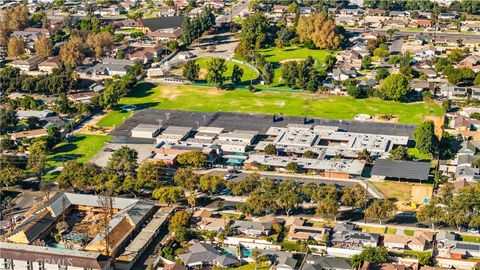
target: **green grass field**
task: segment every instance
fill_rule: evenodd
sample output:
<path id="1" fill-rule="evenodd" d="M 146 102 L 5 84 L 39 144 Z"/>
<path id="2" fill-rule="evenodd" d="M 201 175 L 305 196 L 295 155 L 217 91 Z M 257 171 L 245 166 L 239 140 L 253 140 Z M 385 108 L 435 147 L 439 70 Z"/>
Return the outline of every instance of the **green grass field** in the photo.
<path id="1" fill-rule="evenodd" d="M 282 114 L 294 116 L 303 116 L 336 119 L 353 119 L 355 115 L 361 113 L 373 115 L 380 114 L 391 114 L 399 116 L 399 121 L 403 123 L 421 123 L 426 115 L 439 115 L 443 114 L 442 108 L 434 103 L 419 103 L 411 104 L 392 101 L 384 101 L 376 98 L 362 99 L 356 99 L 346 96 L 330 96 L 326 97 L 308 93 L 294 93 L 262 92 L 252 93 L 247 90 L 216 90 L 212 87 L 187 85 L 171 86 L 156 86 L 152 84 L 142 82 L 137 85 L 128 96 L 121 98 L 118 108 L 124 105 L 135 105 L 139 108 L 154 108 L 184 110 L 212 112 L 223 111 L 266 114 Z M 129 117 L 130 112 L 123 112 L 115 110 L 106 115 L 97 125 L 104 126 L 117 126 L 123 123 L 123 120 Z"/>
<path id="2" fill-rule="evenodd" d="M 306 48 L 294 47 L 286 47 L 282 49 L 275 47 L 264 49 L 260 50 L 260 53 L 265 56 L 266 60 L 270 62 L 276 63 L 280 63 L 282 61 L 292 59 L 297 59 L 299 60 L 307 58 L 309 56 L 313 57 L 316 60 L 321 63 L 323 63 L 327 55 L 330 55 L 330 52 L 327 50 L 316 49 L 314 50 Z"/>
<path id="3" fill-rule="evenodd" d="M 256 72 L 252 69 L 244 65 L 232 62 L 233 61 L 226 61 L 227 69 L 226 73 L 225 71 L 225 76 L 228 78 L 227 83 L 230 83 L 230 77 L 232 73 L 233 68 L 235 64 L 239 65 L 239 67 L 243 69 L 244 73 L 242 77 L 242 82 L 246 82 L 251 80 L 255 80 L 258 76 Z M 196 60 L 196 63 L 200 66 L 201 70 L 203 70 L 200 75 L 200 79 L 205 79 L 206 74 L 208 66 L 208 62 L 212 60 L 212 58 L 208 57 L 204 57 Z"/>
<path id="4" fill-rule="evenodd" d="M 281 79 L 281 62 L 287 60 L 303 60 L 310 56 L 312 57 L 321 64 L 323 64 L 325 60 L 326 56 L 330 55 L 330 52 L 326 50 L 314 50 L 306 48 L 296 47 L 286 47 L 282 49 L 275 47 L 266 49 L 260 50 L 260 53 L 265 56 L 265 58 L 268 62 L 272 62 L 274 65 L 274 78 L 272 86 L 282 86 L 283 84 L 280 79 Z"/>
<path id="5" fill-rule="evenodd" d="M 86 162 L 91 158 L 104 146 L 106 142 L 111 140 L 112 136 L 76 134 L 69 142 L 60 143 L 53 149 L 53 153 L 48 156 L 48 164 L 53 167 L 57 166 L 61 166 L 63 162 L 70 160 L 75 159 L 82 162 Z"/>
<path id="6" fill-rule="evenodd" d="M 459 235 L 460 240 L 463 241 L 467 242 L 480 243 L 480 237 L 469 235 L 461 235 L 463 234 Z"/>

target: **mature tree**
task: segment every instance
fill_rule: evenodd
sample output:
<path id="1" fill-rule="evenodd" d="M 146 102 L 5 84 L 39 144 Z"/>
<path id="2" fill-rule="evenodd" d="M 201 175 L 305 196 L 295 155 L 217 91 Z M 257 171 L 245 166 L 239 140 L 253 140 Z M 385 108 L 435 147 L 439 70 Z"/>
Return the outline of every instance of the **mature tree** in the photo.
<path id="1" fill-rule="evenodd" d="M 14 58 L 16 58 L 24 54 L 25 52 L 25 41 L 20 37 L 13 37 L 9 40 L 7 48 L 8 56 Z"/>
<path id="2" fill-rule="evenodd" d="M 471 81 L 475 79 L 475 74 L 473 70 L 469 68 L 461 67 L 463 68 L 458 68 L 456 69 L 452 72 L 448 74 L 448 81 L 453 84 L 457 84 L 462 83 L 467 81 Z"/>
<path id="3" fill-rule="evenodd" d="M 285 168 L 290 172 L 294 173 L 298 173 L 300 171 L 300 167 L 298 163 L 294 162 L 289 162 L 286 166 Z"/>
<path id="4" fill-rule="evenodd" d="M 340 212 L 339 209 L 339 205 L 337 201 L 330 199 L 326 199 L 319 201 L 316 210 L 316 214 L 324 218 L 332 218 L 335 220 Z"/>
<path id="5" fill-rule="evenodd" d="M 262 71 L 261 72 L 261 77 L 264 82 L 266 85 L 270 85 L 273 81 L 274 75 L 274 71 L 273 64 L 270 62 L 266 62 Z"/>
<path id="6" fill-rule="evenodd" d="M 418 254 L 417 258 L 420 265 L 432 265 L 432 254 L 429 252 L 422 252 Z"/>
<path id="7" fill-rule="evenodd" d="M 277 151 L 276 146 L 272 144 L 268 144 L 268 145 L 264 147 L 266 148 L 264 150 L 267 155 L 276 155 Z"/>
<path id="8" fill-rule="evenodd" d="M 189 207 L 195 208 L 197 204 L 197 196 L 192 192 L 187 198 L 187 203 L 191 206 Z"/>
<path id="9" fill-rule="evenodd" d="M 7 109 L 2 107 L 1 109 L 0 107 L 0 134 L 4 134 L 8 131 L 12 130 L 13 129 L 17 126 L 18 121 L 16 116 L 16 112 L 13 110 Z"/>
<path id="10" fill-rule="evenodd" d="M 28 166 L 28 168 L 32 173 L 40 175 L 42 174 L 45 168 L 46 164 L 46 156 L 48 149 L 47 142 L 44 140 L 38 140 L 31 145 L 29 149 Z"/>
<path id="11" fill-rule="evenodd" d="M 477 74 L 474 80 L 474 84 L 476 85 L 480 85 L 480 73 L 478 74 Z"/>
<path id="12" fill-rule="evenodd" d="M 75 37 L 72 37 L 67 41 L 60 47 L 60 56 L 63 63 L 66 67 L 70 68 L 74 68 L 83 61 L 84 57 L 85 57 L 84 53 L 85 47 L 84 41 L 79 37 L 73 36 Z"/>
<path id="13" fill-rule="evenodd" d="M 199 76 L 200 68 L 199 64 L 196 63 L 196 60 L 189 60 L 187 62 L 183 68 L 183 75 L 187 80 L 194 81 L 198 80 Z"/>
<path id="14" fill-rule="evenodd" d="M 180 187 L 171 186 L 167 186 L 165 187 L 161 187 L 157 189 L 154 190 L 152 194 L 153 198 L 158 200 L 162 203 L 167 203 L 165 204 L 170 205 L 177 202 L 182 198 L 184 197 L 184 192 L 182 188 Z"/>
<path id="15" fill-rule="evenodd" d="M 258 49 L 264 47 L 268 42 L 268 35 L 269 31 L 270 23 L 267 17 L 262 13 L 258 12 L 249 16 L 243 21 L 242 25 L 241 40 L 241 44 L 249 49 Z"/>
<path id="16" fill-rule="evenodd" d="M 280 184 L 279 189 L 277 203 L 279 208 L 284 210 L 288 216 L 292 210 L 296 208 L 299 203 L 301 203 L 301 199 L 297 191 L 297 188 L 295 183 L 292 179 L 291 181 L 284 181 Z"/>
<path id="17" fill-rule="evenodd" d="M 2 24 L 5 23 L 6 29 L 7 29 L 12 32 L 15 31 L 20 30 L 28 26 L 29 22 L 29 15 L 28 8 L 26 5 L 20 4 L 22 5 L 18 5 L 12 6 L 7 8 L 3 14 L 3 20 Z"/>
<path id="18" fill-rule="evenodd" d="M 325 57 L 325 69 L 327 70 L 331 70 L 335 65 L 337 61 L 336 57 L 332 55 L 331 56 L 330 54 Z"/>
<path id="19" fill-rule="evenodd" d="M 69 160 L 63 165 L 63 169 L 60 173 L 56 179 L 57 182 L 61 188 L 73 188 L 76 190 L 101 190 L 101 179 L 104 177 L 101 174 L 101 168 L 96 165 L 92 163 L 83 163 L 76 160 Z"/>
<path id="20" fill-rule="evenodd" d="M 390 159 L 397 160 L 408 160 L 409 156 L 408 155 L 407 148 L 402 146 L 398 146 L 400 147 L 393 148 L 390 152 L 389 155 Z"/>
<path id="21" fill-rule="evenodd" d="M 370 152 L 366 149 L 362 149 L 358 154 L 357 158 L 360 160 L 365 161 L 367 163 L 371 163 L 373 162 L 373 158 Z"/>
<path id="22" fill-rule="evenodd" d="M 44 194 L 46 199 L 48 200 L 50 199 L 50 195 L 52 191 L 52 190 L 55 186 L 55 184 L 52 180 L 42 179 L 40 183 L 40 191 Z"/>
<path id="23" fill-rule="evenodd" d="M 421 153 L 428 154 L 432 154 L 436 149 L 438 144 L 438 140 L 435 134 L 435 130 L 434 123 L 433 121 L 426 121 L 419 125 L 416 129 L 414 133 L 414 137 L 416 142 L 416 147 Z"/>
<path id="24" fill-rule="evenodd" d="M 317 155 L 313 152 L 314 151 L 308 150 L 304 152 L 303 155 L 304 158 L 315 158 L 316 156 Z"/>
<path id="25" fill-rule="evenodd" d="M 110 158 L 105 168 L 106 171 L 115 174 L 125 177 L 127 175 L 134 175 L 135 171 L 138 166 L 138 152 L 134 149 L 127 146 L 123 146 L 115 151 Z"/>
<path id="26" fill-rule="evenodd" d="M 110 51 L 113 45 L 113 40 L 112 35 L 108 32 L 104 31 L 96 34 L 91 34 L 87 36 L 86 43 L 87 47 L 94 53 L 96 59 L 100 59 L 106 52 Z"/>
<path id="27" fill-rule="evenodd" d="M 167 43 L 167 47 L 170 52 L 173 52 L 177 50 L 179 45 L 178 42 L 179 41 L 173 40 L 169 40 Z"/>
<path id="28" fill-rule="evenodd" d="M 385 199 L 379 200 L 381 199 L 376 199 L 367 207 L 365 211 L 365 215 L 370 218 L 378 219 L 380 223 L 381 224 L 382 224 L 382 220 L 393 216 L 397 210 L 397 208 L 395 204 L 389 200 Z"/>
<path id="29" fill-rule="evenodd" d="M 227 70 L 227 65 L 226 67 L 225 59 L 221 58 L 213 58 L 212 60 L 208 62 L 208 65 L 206 78 L 208 83 L 211 84 L 217 88 L 217 89 L 222 87 L 225 81 L 225 77 L 224 74 Z"/>
<path id="30" fill-rule="evenodd" d="M 178 232 L 183 229 L 187 229 L 189 226 L 191 216 L 188 212 L 184 211 L 177 211 L 170 220 L 169 223 L 168 227 L 170 232 Z"/>
<path id="31" fill-rule="evenodd" d="M 207 193 L 213 194 L 217 193 L 226 186 L 225 185 L 223 178 L 218 175 L 206 174 L 205 174 L 200 177 L 199 182 L 199 189 L 204 192 L 209 192 Z"/>
<path id="32" fill-rule="evenodd" d="M 198 168 L 204 167 L 206 163 L 206 154 L 200 151 L 196 150 L 192 151 L 191 151 L 183 153 L 177 156 L 177 163 L 183 166 L 187 166 L 185 165 L 192 166 Z"/>
<path id="33" fill-rule="evenodd" d="M 346 87 L 346 91 L 348 95 L 356 99 L 363 98 L 366 96 L 366 91 L 362 88 L 359 87 L 355 85 L 349 85 Z"/>
<path id="34" fill-rule="evenodd" d="M 145 162 L 140 165 L 137 170 L 137 177 L 138 181 L 140 181 L 146 184 L 150 183 L 154 185 L 158 185 L 160 182 L 165 181 L 165 174 L 164 170 L 166 169 L 163 161 L 160 160 L 158 161 Z"/>
<path id="35" fill-rule="evenodd" d="M 384 68 L 379 68 L 378 70 L 377 68 L 375 79 L 378 81 L 380 81 L 388 77 L 390 74 L 388 70 Z"/>
<path id="36" fill-rule="evenodd" d="M 366 198 L 365 190 L 362 186 L 358 185 L 357 185 L 353 187 L 344 187 L 342 190 L 342 195 L 340 199 L 342 204 L 342 205 L 346 206 L 355 207 L 361 207 L 364 205 Z"/>
<path id="37" fill-rule="evenodd" d="M 228 182 L 227 184 L 235 196 L 243 196 L 247 195 L 252 192 L 259 186 L 260 176 L 259 174 L 255 173 L 251 174 L 239 181 L 232 182 Z"/>
<path id="38" fill-rule="evenodd" d="M 301 42 L 305 42 L 307 40 L 312 40 L 316 47 L 323 49 L 335 49 L 339 48 L 344 37 L 340 34 L 333 18 L 328 18 L 325 14 L 321 13 L 316 13 L 308 16 L 304 16 L 300 17 L 298 24 L 296 28 L 297 33 Z"/>
<path id="39" fill-rule="evenodd" d="M 372 60 L 370 56 L 368 55 L 366 55 L 362 57 L 362 62 L 361 62 L 363 70 L 364 69 L 370 69 L 372 64 Z"/>
<path id="40" fill-rule="evenodd" d="M 385 47 L 381 47 L 376 49 L 375 48 L 374 55 L 375 56 L 379 58 L 379 59 L 383 61 L 383 59 L 384 59 L 389 56 L 389 52 L 388 49 L 384 48 Z"/>
<path id="41" fill-rule="evenodd" d="M 41 36 L 41 37 L 36 40 L 34 46 L 36 54 L 41 55 L 45 57 L 48 57 L 52 55 L 53 49 L 53 45 L 49 38 L 48 38 L 44 35 Z"/>
<path id="42" fill-rule="evenodd" d="M 233 67 L 231 76 L 231 80 L 234 85 L 238 85 L 241 83 L 243 74 L 244 74 L 244 70 L 238 66 L 236 63 Z"/>
<path id="43" fill-rule="evenodd" d="M 189 191 L 195 190 L 198 184 L 199 179 L 197 175 L 195 175 L 195 174 L 191 168 L 179 168 L 175 173 L 173 179 L 176 184 Z"/>
<path id="44" fill-rule="evenodd" d="M 432 224 L 432 229 L 435 230 L 435 224 L 442 220 L 444 216 L 444 211 L 442 207 L 438 205 L 433 201 L 432 201 L 427 204 L 423 206 L 418 210 L 417 215 L 417 219 L 420 221 L 427 222 L 431 222 Z"/>
<path id="45" fill-rule="evenodd" d="M 389 257 L 388 252 L 388 250 L 384 247 L 370 247 L 366 246 L 368 247 L 364 247 L 361 253 L 353 256 L 352 259 L 352 267 L 357 268 L 361 266 L 362 262 L 381 263 L 387 262 Z"/>
<path id="46" fill-rule="evenodd" d="M 411 91 L 408 80 L 406 76 L 402 74 L 391 74 L 384 80 L 379 90 L 379 95 L 382 99 L 391 100 L 400 100 L 406 97 Z"/>
<path id="47" fill-rule="evenodd" d="M 8 188 L 8 187 L 17 183 L 24 178 L 26 174 L 25 170 L 22 169 L 18 167 L 13 164 L 6 164 L 2 162 L 1 164 L 0 162 L 0 184 L 5 187 Z"/>

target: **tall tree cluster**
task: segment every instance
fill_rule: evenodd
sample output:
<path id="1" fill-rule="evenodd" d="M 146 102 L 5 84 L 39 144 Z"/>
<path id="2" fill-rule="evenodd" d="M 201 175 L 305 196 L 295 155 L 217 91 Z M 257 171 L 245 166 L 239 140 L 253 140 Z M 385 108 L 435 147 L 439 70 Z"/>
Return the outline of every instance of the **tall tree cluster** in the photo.
<path id="1" fill-rule="evenodd" d="M 329 18 L 323 13 L 315 13 L 315 14 L 300 17 L 296 30 L 298 35 L 301 42 L 305 42 L 310 39 L 317 48 L 326 49 L 334 49 L 339 48 L 342 42 L 343 38 L 338 29 L 333 18 Z"/>
<path id="2" fill-rule="evenodd" d="M 201 15 L 192 20 L 186 15 L 182 25 L 182 37 L 184 44 L 191 44 L 195 40 L 203 35 L 207 31 L 211 29 L 215 24 L 215 17 L 211 9 L 207 8 Z"/>
<path id="3" fill-rule="evenodd" d="M 318 68 L 315 64 L 315 60 L 309 56 L 306 60 L 300 61 L 290 61 L 282 64 L 281 71 L 282 78 L 285 83 L 288 87 L 295 88 L 300 88 L 312 92 L 316 91 L 318 89 L 320 82 L 324 80 L 326 76 L 326 74 L 320 72 Z"/>

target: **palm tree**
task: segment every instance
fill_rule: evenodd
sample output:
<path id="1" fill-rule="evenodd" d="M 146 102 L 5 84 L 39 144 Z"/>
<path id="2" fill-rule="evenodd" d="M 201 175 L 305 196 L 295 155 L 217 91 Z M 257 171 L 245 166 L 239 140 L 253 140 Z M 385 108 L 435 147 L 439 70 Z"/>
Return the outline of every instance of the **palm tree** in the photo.
<path id="1" fill-rule="evenodd" d="M 261 252 L 259 249 L 256 248 L 252 250 L 251 255 L 253 257 L 255 264 L 255 270 L 257 270 L 258 260 L 260 258 Z"/>

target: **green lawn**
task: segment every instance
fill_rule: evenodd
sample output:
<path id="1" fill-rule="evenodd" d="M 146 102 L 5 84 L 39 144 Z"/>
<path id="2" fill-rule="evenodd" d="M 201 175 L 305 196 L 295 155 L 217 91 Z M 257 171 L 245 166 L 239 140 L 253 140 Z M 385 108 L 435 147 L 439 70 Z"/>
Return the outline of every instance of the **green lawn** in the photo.
<path id="1" fill-rule="evenodd" d="M 391 114 L 399 116 L 399 121 L 403 123 L 422 123 L 425 115 L 439 115 L 443 114 L 442 108 L 434 103 L 417 103 L 411 104 L 392 101 L 384 101 L 376 98 L 356 99 L 346 96 L 331 96 L 327 97 L 303 92 L 262 92 L 252 93 L 247 90 L 216 90 L 212 87 L 187 85 L 169 86 L 158 86 L 143 82 L 135 86 L 129 95 L 121 99 L 118 107 L 125 105 L 135 105 L 139 108 L 154 108 L 184 110 L 212 112 L 222 111 L 271 114 L 282 114 L 294 116 L 303 116 L 336 119 L 353 119 L 356 114 L 364 113 L 372 115 L 381 114 Z M 104 126 L 118 126 L 127 118 L 129 113 L 118 111 L 109 112 L 97 125 Z"/>
<path id="2" fill-rule="evenodd" d="M 285 240 L 282 245 L 282 250 L 289 251 L 302 251 L 302 246 L 293 241 L 289 241 Z"/>
<path id="3" fill-rule="evenodd" d="M 420 151 L 418 149 L 414 148 L 409 148 L 406 153 L 414 159 L 423 160 L 431 160 L 431 156 L 430 154 L 426 154 L 420 153 Z"/>
<path id="4" fill-rule="evenodd" d="M 413 230 L 405 229 L 404 232 L 405 235 L 409 236 L 413 236 L 414 235 L 414 231 Z"/>
<path id="5" fill-rule="evenodd" d="M 240 66 L 243 69 L 244 73 L 242 77 L 242 82 L 246 82 L 251 80 L 255 80 L 258 76 L 258 74 L 252 69 L 244 65 L 240 64 L 230 61 L 226 61 L 227 69 L 225 73 L 226 77 L 229 79 L 232 73 L 233 67 L 236 64 Z M 208 62 L 212 60 L 212 58 L 210 57 L 204 57 L 196 60 L 196 62 L 200 67 L 203 70 L 200 75 L 200 79 L 205 79 L 204 77 L 206 74 L 208 66 Z M 227 80 L 227 83 L 230 83 L 230 80 Z"/>
<path id="6" fill-rule="evenodd" d="M 460 240 L 462 241 L 469 242 L 480 243 L 480 237 L 469 235 L 459 235 Z"/>
<path id="7" fill-rule="evenodd" d="M 275 47 L 264 49 L 260 50 L 260 53 L 265 56 L 267 61 L 275 63 L 279 63 L 284 60 L 295 59 L 304 59 L 310 56 L 319 62 L 323 63 L 326 57 L 331 53 L 327 50 L 316 49 L 314 50 L 306 48 L 296 47 L 286 47 L 282 49 Z"/>
<path id="8" fill-rule="evenodd" d="M 74 135 L 70 142 L 65 142 L 58 145 L 53 149 L 53 153 L 48 156 L 48 164 L 53 167 L 57 166 L 61 166 L 63 162 L 74 159 L 83 162 L 87 161 L 91 158 L 104 146 L 106 142 L 111 140 L 112 136 L 92 135 L 78 134 Z"/>
<path id="9" fill-rule="evenodd" d="M 239 267 L 229 268 L 231 270 L 253 270 L 255 269 L 255 263 L 248 263 L 250 264 L 246 264 Z M 266 270 L 270 269 L 270 266 L 267 264 L 258 264 L 256 268 L 258 270 Z"/>
<path id="10" fill-rule="evenodd" d="M 265 56 L 265 58 L 268 62 L 272 62 L 274 66 L 274 78 L 272 86 L 281 86 L 285 85 L 281 81 L 281 62 L 287 60 L 303 60 L 310 56 L 317 60 L 321 64 L 323 64 L 327 55 L 331 53 L 327 50 L 314 50 L 306 48 L 296 47 L 286 47 L 282 49 L 275 47 L 266 49 L 260 50 L 260 53 Z"/>
<path id="11" fill-rule="evenodd" d="M 396 234 L 397 230 L 396 228 L 388 227 L 386 233 L 386 234 L 390 234 L 392 235 Z"/>
<path id="12" fill-rule="evenodd" d="M 362 229 L 362 232 L 378 234 L 383 235 L 385 233 L 385 229 L 384 227 L 380 227 L 368 226 L 361 225 L 358 227 Z"/>

